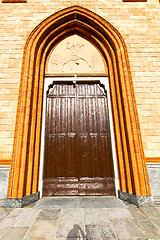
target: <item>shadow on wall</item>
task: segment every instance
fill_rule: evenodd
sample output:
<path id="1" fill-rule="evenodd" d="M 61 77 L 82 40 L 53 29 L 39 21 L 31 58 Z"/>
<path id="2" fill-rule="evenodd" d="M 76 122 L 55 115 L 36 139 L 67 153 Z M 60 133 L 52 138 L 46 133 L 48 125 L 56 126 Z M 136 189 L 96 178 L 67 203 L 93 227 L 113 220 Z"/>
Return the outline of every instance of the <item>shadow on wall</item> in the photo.
<path id="1" fill-rule="evenodd" d="M 67 240 L 74 239 L 74 240 L 83 239 L 86 237 L 83 230 L 81 229 L 79 225 L 75 224 L 73 228 L 74 229 L 71 229 L 67 236 Z"/>

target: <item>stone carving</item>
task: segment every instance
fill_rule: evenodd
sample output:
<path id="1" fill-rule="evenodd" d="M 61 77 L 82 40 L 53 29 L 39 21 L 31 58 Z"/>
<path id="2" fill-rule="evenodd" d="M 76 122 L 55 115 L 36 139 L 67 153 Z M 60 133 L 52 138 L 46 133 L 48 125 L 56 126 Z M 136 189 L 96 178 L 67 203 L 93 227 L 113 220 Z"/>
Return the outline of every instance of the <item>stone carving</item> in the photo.
<path id="1" fill-rule="evenodd" d="M 93 45 L 84 39 L 76 35 L 67 38 L 57 45 L 55 49 L 53 51 L 49 58 L 48 63 L 47 73 L 51 74 L 54 73 L 106 73 L 103 61 L 101 55 Z"/>
<path id="2" fill-rule="evenodd" d="M 77 72 L 79 68 L 89 68 L 93 67 L 88 63 L 88 61 L 81 56 L 81 52 L 83 51 L 80 51 L 84 48 L 84 44 L 80 43 L 75 43 L 67 42 L 67 49 L 69 49 L 71 53 L 71 55 L 67 62 L 63 63 L 63 69 L 62 71 L 64 72 L 68 70 L 68 69 L 72 71 L 76 71 Z"/>
<path id="3" fill-rule="evenodd" d="M 54 54 L 50 60 L 50 63 L 51 67 L 50 65 L 51 73 L 53 69 L 53 72 L 62 72 L 63 62 L 63 58 L 58 54 Z"/>

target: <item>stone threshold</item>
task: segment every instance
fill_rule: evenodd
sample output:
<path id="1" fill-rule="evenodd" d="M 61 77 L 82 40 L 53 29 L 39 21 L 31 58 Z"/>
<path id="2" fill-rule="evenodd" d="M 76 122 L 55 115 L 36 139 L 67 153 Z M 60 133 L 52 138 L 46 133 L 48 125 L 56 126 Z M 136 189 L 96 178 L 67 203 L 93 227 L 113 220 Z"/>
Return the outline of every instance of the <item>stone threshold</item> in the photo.
<path id="1" fill-rule="evenodd" d="M 160 204 L 160 198 L 154 198 L 154 200 L 152 196 L 137 196 L 133 194 L 130 194 L 126 192 L 123 192 L 119 190 L 118 192 L 118 196 L 120 199 L 132 204 L 133 204 L 139 207 L 144 206 L 154 206 L 154 202 L 156 206 Z M 29 196 L 25 196 L 22 198 L 11 199 L 7 199 L 3 200 L 3 205 L 5 200 L 5 207 L 8 208 L 22 208 L 35 202 L 39 200 L 40 196 L 40 193 L 38 192 Z M 64 198 L 69 200 L 73 199 L 72 200 L 75 198 L 70 197 L 66 197 Z M 60 198 L 54 197 L 54 201 L 58 200 Z M 102 197 L 102 198 L 100 197 L 101 201 L 102 199 L 106 201 L 107 201 L 106 199 Z M 87 200 L 87 196 L 86 196 L 81 197 Z M 90 198 L 91 201 L 95 199 L 94 198 L 92 195 L 92 198 Z M 52 199 L 50 198 L 46 198 L 47 200 Z M 60 199 L 63 200 L 64 196 Z M 109 197 L 108 200 L 110 199 Z"/>

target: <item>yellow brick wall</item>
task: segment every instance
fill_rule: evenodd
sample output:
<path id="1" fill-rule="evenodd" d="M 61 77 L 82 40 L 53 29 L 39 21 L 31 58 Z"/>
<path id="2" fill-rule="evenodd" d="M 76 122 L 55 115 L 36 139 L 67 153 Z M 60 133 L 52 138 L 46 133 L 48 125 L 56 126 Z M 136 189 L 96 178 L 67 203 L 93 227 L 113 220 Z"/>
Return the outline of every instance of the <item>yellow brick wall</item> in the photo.
<path id="1" fill-rule="evenodd" d="M 42 21 L 47 17 L 59 10 L 74 5 L 78 5 L 86 8 L 96 13 L 104 18 L 108 21 L 120 32 L 124 39 L 128 49 L 129 56 L 136 98 L 145 153 L 146 158 L 160 157 L 160 80 L 160 21 L 160 4 L 159 0 L 149 0 L 146 2 L 124 2 L 121 0 L 96 0 L 86 1 L 42 0 L 28 0 L 27 3 L 0 3 L 0 91 L 0 164 L 9 162 L 11 158 L 15 124 L 19 86 L 24 45 L 31 31 Z"/>

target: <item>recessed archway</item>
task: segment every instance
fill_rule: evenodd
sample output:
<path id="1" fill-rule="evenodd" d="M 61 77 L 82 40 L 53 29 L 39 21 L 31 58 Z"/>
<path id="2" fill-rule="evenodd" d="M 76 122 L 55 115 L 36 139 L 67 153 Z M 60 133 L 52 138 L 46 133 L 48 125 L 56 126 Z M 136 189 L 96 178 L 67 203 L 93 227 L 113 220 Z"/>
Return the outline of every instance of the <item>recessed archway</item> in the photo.
<path id="1" fill-rule="evenodd" d="M 16 124 L 13 153 L 8 192 L 8 198 L 14 199 L 18 198 L 23 199 L 24 196 L 31 196 L 38 192 L 39 171 L 40 151 L 42 119 L 43 92 L 45 68 L 46 60 L 54 46 L 67 37 L 76 34 L 91 42 L 101 53 L 106 62 L 109 72 L 109 80 L 111 96 L 111 100 L 114 128 L 118 168 L 119 178 L 119 182 L 121 193 L 126 193 L 130 196 L 150 196 L 150 189 L 143 148 L 138 118 L 134 93 L 127 51 L 126 46 L 120 33 L 110 24 L 105 20 L 94 13 L 78 6 L 73 6 L 54 14 L 45 20 L 33 30 L 29 37 L 25 46 L 19 95 Z"/>

